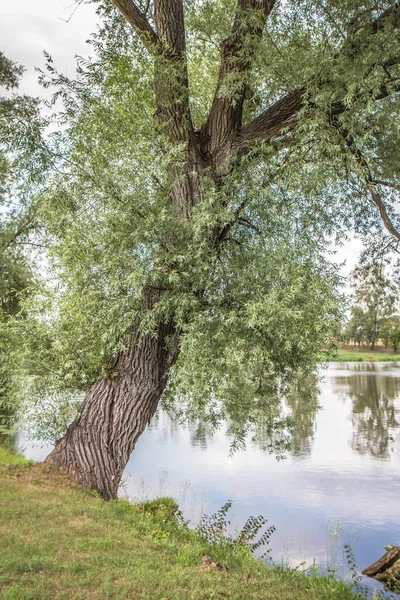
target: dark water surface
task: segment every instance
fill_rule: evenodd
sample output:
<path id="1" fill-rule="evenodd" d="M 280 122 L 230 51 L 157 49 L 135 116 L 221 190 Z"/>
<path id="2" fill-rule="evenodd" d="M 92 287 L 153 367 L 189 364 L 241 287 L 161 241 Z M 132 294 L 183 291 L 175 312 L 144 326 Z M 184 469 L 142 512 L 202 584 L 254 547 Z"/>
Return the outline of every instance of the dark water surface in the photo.
<path id="1" fill-rule="evenodd" d="M 392 363 L 332 363 L 327 370 L 319 398 L 321 409 L 315 414 L 306 410 L 300 402 L 292 405 L 297 421 L 292 449 L 287 458 L 278 462 L 251 442 L 245 451 L 229 457 L 230 443 L 223 428 L 209 437 L 200 423 L 184 428 L 177 424 L 161 411 L 139 441 L 125 471 L 121 495 L 141 499 L 162 494 L 175 496 L 188 518 L 198 519 L 202 511 L 213 513 L 229 499 L 233 501 L 231 522 L 241 527 L 248 516 L 262 514 L 277 528 L 271 539 L 272 559 L 293 566 L 316 563 L 325 569 L 327 561 L 338 570 L 339 577 L 346 574 L 342 551 L 344 543 L 350 542 L 360 571 L 384 553 L 384 545 L 400 545 L 400 365 Z M 39 460 L 45 457 L 50 448 L 30 445 L 21 433 L 16 441 L 28 458 Z"/>

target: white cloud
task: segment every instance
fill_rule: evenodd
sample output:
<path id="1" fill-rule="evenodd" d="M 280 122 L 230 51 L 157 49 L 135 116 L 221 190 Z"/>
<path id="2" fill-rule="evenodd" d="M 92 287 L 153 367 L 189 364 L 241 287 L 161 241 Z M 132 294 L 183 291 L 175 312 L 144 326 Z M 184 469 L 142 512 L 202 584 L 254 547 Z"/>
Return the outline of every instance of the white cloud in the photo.
<path id="1" fill-rule="evenodd" d="M 38 75 L 33 68 L 44 66 L 43 50 L 48 51 L 52 55 L 59 70 L 69 75 L 73 74 L 75 67 L 75 54 L 87 56 L 90 52 L 90 46 L 85 43 L 96 27 L 96 18 L 94 5 L 80 4 L 74 14 L 72 14 L 77 5 L 75 1 L 65 0 L 55 2 L 51 0 L 38 0 L 34 2 L 27 0 L 22 0 L 17 3 L 3 3 L 2 8 L 2 18 L 0 24 L 1 45 L 0 50 L 9 58 L 23 65 L 27 69 L 21 84 L 21 91 L 29 95 L 46 97 L 49 92 L 40 87 L 37 80 Z"/>

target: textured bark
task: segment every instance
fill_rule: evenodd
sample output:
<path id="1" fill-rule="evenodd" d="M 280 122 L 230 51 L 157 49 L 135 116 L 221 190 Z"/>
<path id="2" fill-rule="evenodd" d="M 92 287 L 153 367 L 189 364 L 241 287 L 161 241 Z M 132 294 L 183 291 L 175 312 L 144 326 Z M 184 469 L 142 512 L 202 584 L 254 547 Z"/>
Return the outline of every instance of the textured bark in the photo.
<path id="1" fill-rule="evenodd" d="M 191 208 L 201 201 L 201 180 L 203 176 L 213 179 L 217 193 L 237 157 L 251 151 L 258 143 L 272 142 L 293 131 L 297 125 L 297 116 L 304 104 L 305 90 L 324 85 L 316 77 L 310 86 L 293 90 L 268 107 L 251 122 L 242 127 L 242 118 L 249 76 L 253 67 L 257 45 L 276 0 L 239 0 L 230 35 L 222 42 L 220 70 L 215 96 L 207 119 L 199 131 L 194 131 L 190 111 L 185 35 L 183 0 L 154 0 L 154 13 L 148 21 L 149 2 L 145 13 L 131 0 L 112 0 L 134 29 L 154 61 L 154 88 L 156 104 L 155 133 L 168 143 L 179 147 L 183 154 L 169 164 L 171 204 L 182 219 L 182 225 L 190 227 Z M 172 324 L 159 324 L 157 336 L 137 337 L 130 348 L 118 356 L 110 377 L 103 377 L 96 382 L 83 403 L 79 417 L 70 427 L 65 437 L 59 441 L 46 461 L 69 470 L 74 478 L 88 488 L 98 490 L 105 499 L 115 498 L 123 470 L 138 438 L 153 415 L 166 385 L 170 366 L 173 361 L 167 350 L 167 337 L 175 331 Z M 375 34 L 385 27 L 395 30 L 400 28 L 400 9 L 397 1 L 391 8 L 367 25 L 363 22 L 367 34 Z M 226 239 L 232 223 L 217 226 L 210 237 L 210 246 L 216 248 Z M 386 226 L 392 232 L 393 226 L 379 197 L 372 196 Z M 376 99 L 387 97 L 394 90 L 383 83 L 380 91 L 372 90 L 370 95 Z M 327 108 L 330 118 L 347 110 L 343 104 L 337 103 Z M 343 52 L 347 59 L 356 51 L 351 39 L 349 44 L 344 43 Z M 356 31 L 358 24 L 351 22 L 349 36 Z M 237 211 L 236 220 L 242 218 L 243 202 Z M 370 180 L 372 193 L 377 193 Z M 306 102 L 313 103 L 309 95 Z"/>
<path id="2" fill-rule="evenodd" d="M 173 145 L 179 144 L 182 149 L 182 154 L 176 162 L 170 165 L 170 192 L 172 201 L 183 221 L 188 221 L 190 209 L 200 202 L 200 179 L 199 174 L 202 162 L 196 136 L 193 129 L 189 105 L 189 95 L 184 18 L 184 13 L 182 0 L 154 0 L 154 18 L 159 44 L 158 52 L 155 58 L 155 68 L 154 72 L 156 105 L 156 121 L 160 133 L 168 138 Z"/>
<path id="3" fill-rule="evenodd" d="M 277 0 L 238 0 L 236 11 L 231 35 L 221 43 L 221 57 L 218 81 L 209 116 L 201 131 L 202 147 L 202 153 L 211 159 L 213 165 L 217 166 L 227 162 L 234 151 L 234 147 L 241 129 L 243 108 L 247 87 L 248 76 L 251 72 L 257 48 L 257 43 L 261 36 L 266 22 Z"/>
<path id="4" fill-rule="evenodd" d="M 394 546 L 374 563 L 362 571 L 362 574 L 366 575 L 383 583 L 387 589 L 394 589 L 398 590 L 398 586 L 400 585 L 400 546 Z"/>
<path id="5" fill-rule="evenodd" d="M 140 11 L 136 4 L 130 0 L 114 0 L 114 3 L 130 24 L 136 31 L 144 44 L 149 51 L 154 52 L 157 47 L 158 39 L 157 35 L 147 20 L 146 15 Z"/>
<path id="6" fill-rule="evenodd" d="M 66 469 L 76 480 L 86 488 L 98 491 L 106 500 L 115 499 L 123 471 L 137 440 L 154 414 L 167 382 L 169 368 L 173 359 L 167 349 L 167 340 L 174 328 L 170 325 L 159 325 L 157 337 L 147 336 L 140 339 L 118 357 L 110 377 L 102 377 L 95 383 L 85 399 L 77 418 L 70 426 L 65 437 L 60 440 L 52 452 L 47 458 L 46 462 Z"/>

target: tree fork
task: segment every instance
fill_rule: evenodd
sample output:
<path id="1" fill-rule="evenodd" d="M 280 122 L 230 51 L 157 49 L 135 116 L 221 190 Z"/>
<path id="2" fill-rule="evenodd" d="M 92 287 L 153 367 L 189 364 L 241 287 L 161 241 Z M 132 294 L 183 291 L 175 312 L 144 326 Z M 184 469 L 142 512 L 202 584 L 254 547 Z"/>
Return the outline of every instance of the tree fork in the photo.
<path id="1" fill-rule="evenodd" d="M 293 131 L 297 126 L 299 112 L 304 106 L 305 88 L 291 90 L 242 127 L 243 106 L 249 75 L 253 67 L 255 49 L 275 4 L 275 0 L 239 0 L 230 36 L 223 42 L 217 87 L 208 118 L 198 132 L 194 131 L 190 111 L 185 38 L 183 0 L 154 0 L 154 28 L 133 0 L 112 0 L 139 36 L 155 63 L 154 84 L 157 123 L 171 143 L 182 147 L 184 156 L 176 161 L 172 160 L 169 171 L 171 203 L 186 226 L 190 218 L 190 208 L 201 202 L 201 178 L 211 166 L 211 176 L 217 186 L 236 158 L 246 154 L 260 143 L 270 143 Z M 122 473 L 137 440 L 154 414 L 168 380 L 169 369 L 175 358 L 168 350 L 168 337 L 176 332 L 172 323 L 159 325 L 156 336 L 147 335 L 140 338 L 138 331 L 133 344 L 118 356 L 110 377 L 103 377 L 94 384 L 83 403 L 79 417 L 71 424 L 65 437 L 58 443 L 46 462 L 65 468 L 79 482 L 89 489 L 95 489 L 106 499 L 115 498 Z M 383 27 L 400 28 L 400 9 L 397 3 L 373 21 L 368 33 L 374 35 Z M 222 242 L 228 234 L 231 224 L 227 224 L 215 233 L 214 245 Z M 377 95 L 373 90 L 375 100 L 387 97 L 391 89 L 385 79 Z M 337 115 L 344 113 L 347 108 L 340 102 L 332 105 L 330 114 Z M 233 74 L 237 84 L 230 93 L 220 93 Z M 252 49 L 243 61 L 243 48 Z M 343 52 L 346 60 L 351 60 L 345 47 Z"/>

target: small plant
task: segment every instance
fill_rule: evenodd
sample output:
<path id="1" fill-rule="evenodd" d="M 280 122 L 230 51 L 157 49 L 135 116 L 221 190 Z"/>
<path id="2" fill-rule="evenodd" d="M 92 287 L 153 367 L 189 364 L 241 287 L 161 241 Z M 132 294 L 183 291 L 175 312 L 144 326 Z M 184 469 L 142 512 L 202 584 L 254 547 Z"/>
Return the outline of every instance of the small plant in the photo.
<path id="1" fill-rule="evenodd" d="M 340 539 L 343 532 L 343 525 L 339 519 L 331 517 L 329 517 L 327 527 L 328 534 L 327 547 L 327 561 L 326 568 L 328 574 L 337 575 L 340 568 L 340 563 L 338 557 L 338 548 L 340 544 Z"/>
<path id="2" fill-rule="evenodd" d="M 149 501 L 145 501 L 135 505 L 136 510 L 140 512 L 144 518 L 140 520 L 140 525 L 146 533 L 150 533 L 153 538 L 163 542 L 168 542 L 174 537 L 187 531 L 187 526 L 179 509 L 178 505 L 174 499 L 169 497 L 162 497 Z"/>
<path id="3" fill-rule="evenodd" d="M 354 553 L 350 545 L 346 544 L 344 547 L 345 554 L 349 569 L 350 576 L 360 598 L 368 598 L 368 595 L 364 594 L 369 594 L 369 590 L 364 586 L 361 585 L 362 577 L 359 573 L 355 563 Z"/>
<path id="4" fill-rule="evenodd" d="M 143 478 L 140 481 L 140 485 L 139 489 L 138 498 L 139 502 L 144 502 L 148 499 L 149 491 L 149 487 Z"/>
<path id="5" fill-rule="evenodd" d="M 192 483 L 188 480 L 186 479 L 179 483 L 180 495 L 180 503 L 181 509 L 183 513 L 185 512 L 186 500 L 186 496 L 189 489 Z"/>
<path id="6" fill-rule="evenodd" d="M 154 516 L 162 516 L 163 519 L 171 519 L 175 517 L 178 513 L 178 506 L 174 499 L 169 497 L 161 497 L 154 500 L 148 500 L 140 503 L 136 505 L 138 510 L 145 513 L 149 513 Z"/>
<path id="7" fill-rule="evenodd" d="M 164 470 L 160 473 L 159 486 L 159 493 L 160 497 L 164 496 L 167 492 L 169 485 L 168 480 L 169 472 L 165 470 Z"/>
<path id="8" fill-rule="evenodd" d="M 254 552 L 260 548 L 268 546 L 270 537 L 275 530 L 275 526 L 270 526 L 261 536 L 257 541 L 257 536 L 261 529 L 267 524 L 267 520 L 261 515 L 257 517 L 250 516 L 242 528 L 234 537 L 228 532 L 231 522 L 227 519 L 227 515 L 232 505 L 232 501 L 230 500 L 215 513 L 211 515 L 203 515 L 196 530 L 198 537 L 211 545 L 224 544 L 233 549 L 234 553 L 241 551 Z M 264 558 L 269 552 L 269 548 L 262 556 Z"/>
<path id="9" fill-rule="evenodd" d="M 389 592 L 383 589 L 379 590 L 372 590 L 362 584 L 363 578 L 358 571 L 355 561 L 354 554 L 350 545 L 346 544 L 344 547 L 345 554 L 347 561 L 352 582 L 353 582 L 357 598 L 361 600 L 393 600 L 397 597 L 395 592 Z"/>

